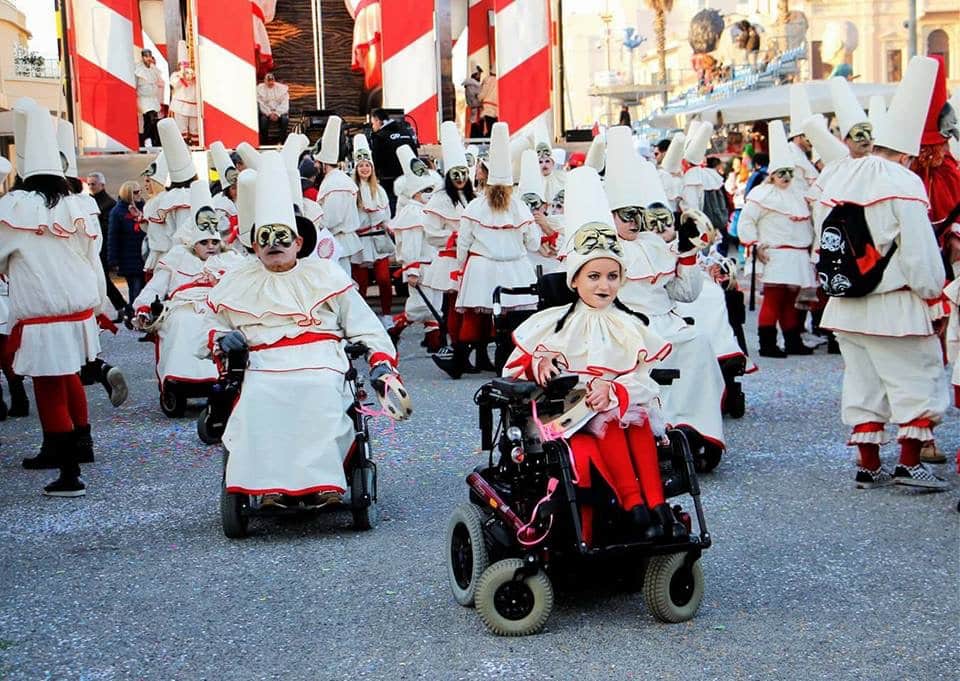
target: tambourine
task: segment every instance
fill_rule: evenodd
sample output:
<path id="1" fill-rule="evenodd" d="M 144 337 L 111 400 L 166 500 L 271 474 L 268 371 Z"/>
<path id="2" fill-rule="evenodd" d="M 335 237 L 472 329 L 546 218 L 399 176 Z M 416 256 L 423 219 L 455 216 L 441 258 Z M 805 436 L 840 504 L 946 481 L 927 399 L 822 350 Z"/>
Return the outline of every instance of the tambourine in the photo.
<path id="1" fill-rule="evenodd" d="M 396 374 L 390 373 L 376 380 L 374 385 L 376 394 L 382 408 L 390 417 L 397 421 L 403 421 L 409 419 L 413 412 L 411 399 L 407 390 Z"/>

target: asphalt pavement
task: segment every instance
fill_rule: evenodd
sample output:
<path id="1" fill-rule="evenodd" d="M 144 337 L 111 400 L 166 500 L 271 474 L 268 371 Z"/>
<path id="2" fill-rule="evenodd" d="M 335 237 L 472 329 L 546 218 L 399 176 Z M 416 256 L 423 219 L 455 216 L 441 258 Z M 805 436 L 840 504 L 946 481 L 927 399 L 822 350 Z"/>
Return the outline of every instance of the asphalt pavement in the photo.
<path id="1" fill-rule="evenodd" d="M 254 520 L 249 539 L 225 539 L 219 518 L 220 450 L 198 442 L 192 409 L 184 419 L 170 420 L 160 412 L 151 345 L 137 342 L 129 330 L 104 339 L 104 357 L 125 370 L 132 393 L 127 403 L 114 410 L 99 387 L 89 388 L 97 461 L 83 469 L 89 493 L 82 499 L 49 499 L 39 494 L 51 473 L 22 471 L 19 461 L 40 445 L 37 417 L 0 422 L 0 679 L 657 679 L 957 679 L 960 667 L 958 502 L 960 486 L 952 464 L 936 468 L 956 486 L 941 494 L 853 489 L 854 470 L 838 411 L 842 363 L 835 355 L 758 361 L 762 371 L 744 379 L 748 408 L 744 419 L 725 421 L 729 451 L 716 471 L 702 478 L 705 508 L 715 544 L 702 558 L 707 593 L 695 619 L 679 625 L 658 624 L 646 610 L 641 595 L 593 584 L 560 594 L 543 633 L 518 640 L 488 635 L 475 611 L 458 607 L 447 588 L 443 529 L 452 510 L 468 498 L 463 478 L 481 459 L 473 394 L 485 377 L 450 381 L 435 368 L 410 328 L 401 346 L 401 369 L 415 401 L 415 416 L 391 433 L 375 423 L 383 523 L 369 534 L 352 531 L 348 512 L 307 519 Z M 941 447 L 952 454 L 960 444 L 957 411 L 937 431 Z M 287 428 L 311 416 L 307 405 L 274 428 Z M 896 454 L 892 443 L 881 452 L 887 462 Z"/>

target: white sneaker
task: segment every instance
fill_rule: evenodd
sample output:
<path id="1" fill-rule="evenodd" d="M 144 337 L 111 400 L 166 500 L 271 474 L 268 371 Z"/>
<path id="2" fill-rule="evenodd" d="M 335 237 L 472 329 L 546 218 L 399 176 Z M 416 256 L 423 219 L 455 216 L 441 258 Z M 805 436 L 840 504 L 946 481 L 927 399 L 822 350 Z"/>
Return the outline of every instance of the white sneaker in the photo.
<path id="1" fill-rule="evenodd" d="M 894 483 L 898 485 L 928 489 L 940 491 L 950 489 L 950 483 L 940 478 L 934 474 L 922 463 L 917 465 L 908 467 L 901 464 L 897 465 L 894 471 L 893 476 Z"/>

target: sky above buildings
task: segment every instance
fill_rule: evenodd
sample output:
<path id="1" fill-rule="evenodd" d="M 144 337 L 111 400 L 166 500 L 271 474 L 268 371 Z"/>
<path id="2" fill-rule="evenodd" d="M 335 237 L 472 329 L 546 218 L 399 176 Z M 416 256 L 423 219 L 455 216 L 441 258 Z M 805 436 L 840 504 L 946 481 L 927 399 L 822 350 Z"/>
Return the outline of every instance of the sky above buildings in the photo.
<path id="1" fill-rule="evenodd" d="M 32 34 L 30 45 L 31 49 L 44 55 L 52 55 L 57 53 L 57 39 L 54 6 L 53 0 L 14 0 L 15 6 L 26 15 L 27 28 Z"/>

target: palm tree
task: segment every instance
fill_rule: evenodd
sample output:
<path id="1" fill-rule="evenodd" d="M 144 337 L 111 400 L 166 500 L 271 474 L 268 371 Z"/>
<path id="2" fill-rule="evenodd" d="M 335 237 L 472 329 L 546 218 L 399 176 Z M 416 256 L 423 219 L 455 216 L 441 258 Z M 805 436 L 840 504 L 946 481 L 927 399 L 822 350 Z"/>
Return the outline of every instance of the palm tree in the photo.
<path id="1" fill-rule="evenodd" d="M 645 0 L 646 4 L 655 14 L 654 23 L 654 27 L 658 57 L 659 80 L 661 85 L 665 85 L 667 81 L 666 70 L 666 18 L 668 13 L 672 10 L 673 0 Z M 668 94 L 663 94 L 665 104 Z"/>

